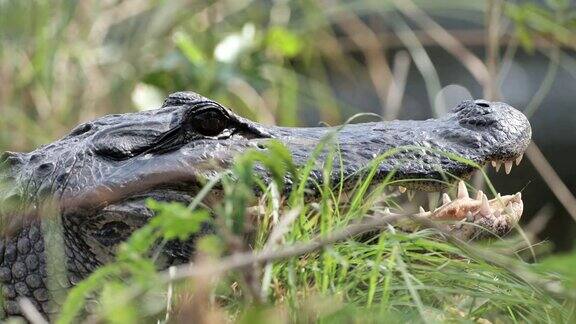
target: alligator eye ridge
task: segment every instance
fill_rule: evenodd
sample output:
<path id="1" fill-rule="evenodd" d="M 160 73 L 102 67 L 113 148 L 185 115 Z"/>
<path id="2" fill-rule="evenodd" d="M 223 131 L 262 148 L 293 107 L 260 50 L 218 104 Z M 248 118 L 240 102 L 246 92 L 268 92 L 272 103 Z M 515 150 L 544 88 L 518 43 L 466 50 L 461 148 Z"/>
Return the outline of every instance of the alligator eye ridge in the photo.
<path id="1" fill-rule="evenodd" d="M 206 111 L 199 113 L 192 118 L 192 125 L 196 131 L 203 135 L 208 136 L 215 136 L 221 133 L 227 126 L 228 118 L 218 110 L 214 109 L 211 109 Z"/>

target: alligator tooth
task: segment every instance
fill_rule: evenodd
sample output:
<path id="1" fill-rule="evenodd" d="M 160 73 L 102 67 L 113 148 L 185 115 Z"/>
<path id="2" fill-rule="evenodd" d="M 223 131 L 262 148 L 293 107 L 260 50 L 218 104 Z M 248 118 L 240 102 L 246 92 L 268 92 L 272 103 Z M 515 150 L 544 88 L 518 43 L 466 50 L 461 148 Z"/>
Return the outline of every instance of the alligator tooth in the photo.
<path id="1" fill-rule="evenodd" d="M 415 191 L 413 190 L 407 190 L 407 195 L 408 201 L 412 201 L 415 195 Z"/>
<path id="2" fill-rule="evenodd" d="M 522 196 L 521 192 L 519 192 L 515 194 L 513 198 L 514 201 L 519 202 L 522 200 Z"/>
<path id="3" fill-rule="evenodd" d="M 419 213 L 422 214 L 426 213 L 425 209 L 421 206 L 419 206 Z"/>
<path id="4" fill-rule="evenodd" d="M 502 162 L 498 161 L 493 161 L 491 162 L 493 167 L 495 168 L 496 172 L 499 172 Z"/>
<path id="5" fill-rule="evenodd" d="M 494 213 L 494 217 L 496 220 L 497 225 L 503 226 L 502 225 L 506 226 L 506 220 L 503 216 L 502 218 L 502 214 L 499 210 L 495 210 Z"/>
<path id="6" fill-rule="evenodd" d="M 521 155 L 517 158 L 516 159 L 515 161 L 517 166 L 520 164 L 523 158 L 523 154 Z"/>
<path id="7" fill-rule="evenodd" d="M 475 199 L 475 200 L 479 200 L 479 202 L 482 198 L 484 194 L 482 190 L 479 190 L 477 193 L 477 195 Z"/>
<path id="8" fill-rule="evenodd" d="M 451 202 L 451 199 L 447 193 L 443 193 L 442 195 L 442 199 L 443 205 L 447 204 Z"/>
<path id="9" fill-rule="evenodd" d="M 398 186 L 398 191 L 399 189 L 400 193 L 405 193 L 407 189 L 407 188 L 402 186 Z"/>
<path id="10" fill-rule="evenodd" d="M 480 214 L 484 216 L 486 216 L 490 215 L 491 211 L 489 202 L 487 197 L 484 193 L 482 196 L 482 201 L 480 209 Z"/>
<path id="11" fill-rule="evenodd" d="M 464 198 L 469 198 L 468 190 L 467 190 L 465 182 L 461 180 L 458 184 L 458 193 L 457 195 L 459 199 Z"/>
<path id="12" fill-rule="evenodd" d="M 387 206 L 384 210 L 384 214 L 389 215 L 391 213 L 389 208 Z"/>
<path id="13" fill-rule="evenodd" d="M 506 174 L 510 174 L 511 171 L 513 166 L 513 161 L 506 161 L 505 164 L 505 172 Z"/>
<path id="14" fill-rule="evenodd" d="M 431 192 L 433 193 L 428 193 L 428 204 L 429 210 L 433 210 L 437 207 L 440 196 L 440 193 L 438 192 Z"/>

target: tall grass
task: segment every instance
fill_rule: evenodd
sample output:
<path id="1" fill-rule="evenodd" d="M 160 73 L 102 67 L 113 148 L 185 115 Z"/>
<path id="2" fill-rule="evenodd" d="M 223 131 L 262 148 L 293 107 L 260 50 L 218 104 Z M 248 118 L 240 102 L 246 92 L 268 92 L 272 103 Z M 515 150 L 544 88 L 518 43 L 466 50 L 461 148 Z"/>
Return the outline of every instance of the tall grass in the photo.
<path id="1" fill-rule="evenodd" d="M 471 321 L 556 323 L 570 321 L 574 315 L 574 302 L 568 295 L 554 296 L 541 284 L 564 284 L 548 274 L 535 271 L 512 250 L 503 254 L 503 246 L 509 247 L 514 238 L 503 245 L 499 242 L 476 246 L 483 254 L 478 254 L 467 248 L 448 243 L 434 229 L 424 229 L 411 233 L 399 232 L 390 227 L 321 247 L 315 251 L 274 261 L 227 268 L 230 255 L 245 259 L 269 251 L 281 252 L 299 242 L 308 242 L 335 232 L 395 203 L 386 192 L 391 182 L 385 179 L 379 186 L 372 186 L 371 172 L 377 164 L 367 170 L 349 193 L 349 202 L 343 202 L 340 181 L 330 184 L 339 165 L 326 162 L 320 171 L 314 167 L 314 155 L 307 166 L 295 171 L 289 153 L 278 143 L 270 143 L 268 155 L 256 150 L 240 157 L 231 173 L 222 178 L 224 200 L 210 209 L 215 218 L 208 220 L 205 210 L 195 203 L 191 205 L 148 203 L 158 214 L 119 248 L 117 261 L 102 267 L 70 291 L 59 318 L 59 323 L 71 323 L 88 299 L 98 300 L 87 319 L 122 323 L 156 319 L 195 322 L 227 321 L 274 322 L 351 322 L 422 322 Z M 198 231 L 200 221 L 209 221 L 217 228 L 217 234 L 199 238 L 194 267 L 206 266 L 214 271 L 192 271 L 192 275 L 176 275 L 176 268 L 156 272 L 149 251 L 160 240 L 183 238 Z M 323 172 L 323 184 L 316 188 L 311 203 L 309 188 L 311 172 Z M 256 163 L 268 169 L 273 181 L 266 185 L 252 171 Z M 285 203 L 280 202 L 284 176 L 288 173 L 294 181 L 286 195 Z M 336 148 L 331 153 L 334 158 L 326 161 L 338 161 Z M 501 257 L 510 265 L 510 270 L 502 266 Z M 495 259 L 484 255 L 499 255 Z M 249 208 L 256 203 L 257 209 Z"/>
<path id="2" fill-rule="evenodd" d="M 379 98 L 378 110 L 393 119 L 404 94 L 402 84 L 406 71 L 390 64 L 406 54 L 426 80 L 430 105 L 440 114 L 443 105 L 435 100 L 442 81 L 435 73 L 425 39 L 427 35 L 451 53 L 461 53 L 443 43 L 443 29 L 426 28 L 426 16 L 412 14 L 400 1 L 187 1 L 0 1 L 0 150 L 26 151 L 61 136 L 78 123 L 108 113 L 126 112 L 154 107 L 169 92 L 191 89 L 231 107 L 244 116 L 271 124 L 294 125 L 314 121 L 336 124 L 368 108 L 359 100 L 345 101 L 333 87 L 336 75 L 356 93 L 361 80 L 370 80 L 371 88 L 364 90 Z M 70 292 L 60 319 L 63 323 L 88 316 L 80 312 L 88 295 L 100 303 L 88 302 L 89 318 L 116 322 L 187 317 L 200 321 L 233 320 L 249 322 L 267 321 L 420 322 L 490 320 L 494 322 L 569 322 L 575 318 L 572 297 L 554 293 L 557 282 L 550 273 L 562 278 L 560 287 L 574 288 L 573 255 L 558 256 L 538 265 L 524 264 L 514 244 L 523 241 L 515 236 L 479 247 L 481 254 L 445 242 L 431 228 L 409 234 L 388 230 L 328 246 L 316 252 L 256 267 L 253 272 L 238 269 L 213 277 L 197 277 L 168 284 L 170 272 L 157 272 L 145 251 L 156 241 L 193 232 L 194 226 L 175 233 L 170 223 L 161 221 L 175 215 L 184 220 L 204 219 L 197 199 L 190 207 L 150 204 L 158 210 L 158 221 L 135 233 L 119 252 L 118 261 L 101 269 Z M 279 165 L 256 153 L 244 157 L 233 170 L 237 181 L 223 180 L 225 194 L 218 226 L 229 231 L 230 237 L 251 237 L 253 250 L 274 249 L 326 235 L 388 205 L 397 206 L 398 202 L 386 195 L 387 180 L 374 192 L 365 176 L 349 194 L 353 198 L 345 203 L 343 188 L 328 182 L 327 173 L 338 165 L 326 165 L 315 202 L 304 199 L 313 164 L 295 171 L 279 146 L 273 158 L 287 162 Z M 559 65 L 570 61 L 563 49 L 573 47 L 573 10 L 568 1 L 524 2 L 439 0 L 414 3 L 432 18 L 453 19 L 486 29 L 485 21 L 510 23 L 506 53 L 515 53 L 518 43 L 527 51 L 542 51 L 551 56 L 550 70 L 529 111 L 537 109 Z M 200 240 L 198 263 L 217 262 L 221 255 L 239 252 L 225 236 L 208 236 Z M 256 161 L 269 167 L 276 180 L 268 187 L 252 176 L 251 165 Z M 280 242 L 269 243 L 270 231 L 286 216 L 295 215 L 293 223 L 286 225 Z M 287 197 L 283 196 L 281 176 L 288 172 L 298 181 Z M 497 83 L 496 66 L 508 64 L 514 54 L 503 56 L 503 62 L 487 62 L 487 73 Z M 505 254 L 513 271 L 484 256 Z M 248 202 L 264 209 L 248 220 L 245 212 Z M 408 49 L 392 61 L 390 46 Z M 488 42 L 494 60 L 498 36 Z M 260 185 L 260 199 L 251 191 Z M 455 55 L 467 67 L 465 58 Z"/>

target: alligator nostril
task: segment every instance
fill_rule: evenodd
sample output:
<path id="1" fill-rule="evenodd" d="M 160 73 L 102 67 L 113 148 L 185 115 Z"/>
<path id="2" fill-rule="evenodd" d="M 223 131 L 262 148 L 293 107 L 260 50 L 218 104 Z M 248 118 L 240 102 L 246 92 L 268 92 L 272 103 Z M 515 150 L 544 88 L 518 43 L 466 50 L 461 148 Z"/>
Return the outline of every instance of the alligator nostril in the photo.
<path id="1" fill-rule="evenodd" d="M 478 100 L 474 102 L 476 103 L 475 104 L 481 107 L 487 108 L 491 106 L 490 105 L 488 102 L 482 100 Z"/>
<path id="2" fill-rule="evenodd" d="M 256 145 L 258 149 L 264 150 L 266 149 L 265 145 L 261 143 L 257 143 L 257 145 Z"/>
<path id="3" fill-rule="evenodd" d="M 52 163 L 42 163 L 37 169 L 37 171 L 41 174 L 46 174 L 50 172 L 54 169 L 54 164 Z"/>

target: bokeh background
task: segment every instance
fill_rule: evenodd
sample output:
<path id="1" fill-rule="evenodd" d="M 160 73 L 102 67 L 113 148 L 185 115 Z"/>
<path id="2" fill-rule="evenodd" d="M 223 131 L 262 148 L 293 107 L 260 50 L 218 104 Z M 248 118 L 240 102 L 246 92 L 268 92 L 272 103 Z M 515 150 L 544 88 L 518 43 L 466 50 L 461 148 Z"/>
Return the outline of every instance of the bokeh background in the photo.
<path id="1" fill-rule="evenodd" d="M 522 1 L 403 0 L 321 1 L 250 0 L 182 1 L 103 0 L 69 1 L 30 0 L 26 1 L 0 0 L 0 150 L 27 151 L 65 135 L 75 124 L 106 114 L 128 112 L 158 107 L 166 95 L 174 91 L 193 90 L 218 101 L 244 116 L 269 124 L 300 125 L 337 124 L 358 113 L 371 111 L 387 119 L 422 119 L 442 115 L 462 99 L 479 98 L 504 101 L 524 111 L 533 125 L 534 143 L 523 163 L 507 177 L 489 170 L 497 189 L 505 194 L 522 190 L 526 208 L 523 224 L 550 248 L 565 250 L 572 248 L 576 234 L 576 161 L 576 55 L 576 4 L 570 0 Z"/>

